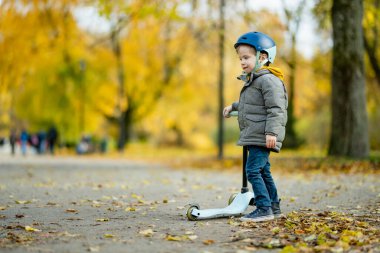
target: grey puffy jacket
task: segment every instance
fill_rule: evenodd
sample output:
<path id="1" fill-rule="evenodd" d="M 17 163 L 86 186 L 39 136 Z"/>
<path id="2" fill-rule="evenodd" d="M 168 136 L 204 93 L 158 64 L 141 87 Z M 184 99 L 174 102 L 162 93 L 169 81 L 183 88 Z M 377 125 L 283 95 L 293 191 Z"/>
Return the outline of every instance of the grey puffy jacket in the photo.
<path id="1" fill-rule="evenodd" d="M 237 144 L 241 146 L 255 145 L 258 146 L 266 147 L 266 135 L 273 135 L 277 137 L 276 146 L 271 151 L 279 152 L 282 146 L 282 143 L 285 137 L 285 128 L 287 120 L 287 115 L 288 99 L 286 89 L 282 81 L 267 69 L 263 69 L 251 74 L 250 81 L 246 82 L 241 90 L 239 102 L 233 103 L 231 110 L 238 111 L 238 119 L 240 130 L 240 137 Z"/>

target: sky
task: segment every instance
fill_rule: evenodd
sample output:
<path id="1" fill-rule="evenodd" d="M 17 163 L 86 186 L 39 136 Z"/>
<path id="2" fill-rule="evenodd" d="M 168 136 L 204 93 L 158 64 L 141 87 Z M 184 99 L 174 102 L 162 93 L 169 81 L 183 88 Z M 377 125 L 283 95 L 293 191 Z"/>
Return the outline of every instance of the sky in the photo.
<path id="1" fill-rule="evenodd" d="M 311 14 L 311 9 L 314 1 L 306 1 L 305 11 L 299 29 L 297 36 L 298 43 L 297 48 L 300 53 L 307 58 L 311 58 L 313 55 L 318 44 L 321 43 L 316 35 L 316 24 Z M 85 7 L 74 10 L 74 14 L 78 22 L 79 26 L 87 30 L 94 32 L 104 33 L 109 31 L 111 25 L 109 21 L 102 17 L 100 17 L 96 9 L 92 7 Z M 282 9 L 282 0 L 249 0 L 248 3 L 252 10 L 268 9 L 272 12 L 277 13 L 284 21 L 284 17 Z M 295 10 L 300 0 L 285 0 L 285 4 Z"/>

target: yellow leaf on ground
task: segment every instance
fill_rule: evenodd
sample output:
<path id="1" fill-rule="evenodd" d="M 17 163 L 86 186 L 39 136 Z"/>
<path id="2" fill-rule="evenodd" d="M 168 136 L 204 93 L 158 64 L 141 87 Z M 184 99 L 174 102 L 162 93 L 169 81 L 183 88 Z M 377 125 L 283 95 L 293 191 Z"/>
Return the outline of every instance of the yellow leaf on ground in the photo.
<path id="1" fill-rule="evenodd" d="M 74 209 L 67 209 L 66 212 L 74 213 L 78 213 L 78 210 Z"/>
<path id="2" fill-rule="evenodd" d="M 104 237 L 107 238 L 113 238 L 116 236 L 112 234 L 104 234 Z"/>
<path id="3" fill-rule="evenodd" d="M 104 222 L 109 221 L 109 218 L 98 218 L 100 219 L 96 219 L 96 221 L 100 222 Z"/>
<path id="4" fill-rule="evenodd" d="M 131 211 L 135 211 L 137 210 L 133 207 L 128 207 L 124 210 L 128 212 Z"/>
<path id="5" fill-rule="evenodd" d="M 275 234 L 278 234 L 280 232 L 280 228 L 279 227 L 275 227 L 270 230 Z"/>
<path id="6" fill-rule="evenodd" d="M 29 200 L 16 200 L 15 203 L 18 204 L 28 204 L 32 202 Z"/>
<path id="7" fill-rule="evenodd" d="M 26 231 L 35 232 L 41 232 L 41 230 L 28 226 L 26 226 L 24 227 Z"/>
<path id="8" fill-rule="evenodd" d="M 143 197 L 136 194 L 132 194 L 131 197 L 136 199 L 140 199 Z"/>
<path id="9" fill-rule="evenodd" d="M 209 240 L 205 240 L 204 239 L 203 244 L 207 245 L 211 245 L 211 244 L 215 243 L 215 241 L 210 239 Z"/>
<path id="10" fill-rule="evenodd" d="M 0 210 L 5 210 L 6 208 L 6 206 L 0 206 Z"/>
<path id="11" fill-rule="evenodd" d="M 151 237 L 153 234 L 154 233 L 152 229 L 147 229 L 145 230 L 139 231 L 139 234 L 141 234 L 147 237 Z"/>
<path id="12" fill-rule="evenodd" d="M 168 241 L 180 241 L 183 239 L 181 237 L 177 236 L 167 235 L 165 239 Z"/>

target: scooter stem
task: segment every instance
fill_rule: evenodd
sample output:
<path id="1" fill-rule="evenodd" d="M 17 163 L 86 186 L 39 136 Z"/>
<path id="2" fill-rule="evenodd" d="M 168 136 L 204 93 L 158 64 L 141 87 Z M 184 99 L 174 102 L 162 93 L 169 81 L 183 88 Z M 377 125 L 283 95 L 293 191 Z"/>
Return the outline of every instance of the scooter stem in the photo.
<path id="1" fill-rule="evenodd" d="M 241 193 L 244 193 L 249 191 L 248 186 L 247 188 L 248 183 L 247 185 L 246 167 L 248 151 L 248 147 L 247 146 L 243 146 L 243 157 L 242 166 L 243 170 L 242 172 L 243 176 L 242 185 Z"/>

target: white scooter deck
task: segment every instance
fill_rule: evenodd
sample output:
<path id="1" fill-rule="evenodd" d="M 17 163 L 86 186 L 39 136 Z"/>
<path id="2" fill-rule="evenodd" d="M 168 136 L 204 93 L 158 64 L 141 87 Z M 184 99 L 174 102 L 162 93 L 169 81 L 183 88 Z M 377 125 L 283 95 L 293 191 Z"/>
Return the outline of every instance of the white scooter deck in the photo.
<path id="1" fill-rule="evenodd" d="M 254 198 L 254 194 L 253 193 L 248 191 L 249 192 L 242 193 L 238 193 L 231 203 L 231 204 L 224 208 L 216 209 L 208 209 L 200 210 L 199 207 L 197 209 L 195 206 L 189 207 L 192 208 L 191 213 L 191 220 L 196 220 L 216 218 L 227 217 L 237 215 L 242 215 L 249 205 L 250 201 Z"/>

